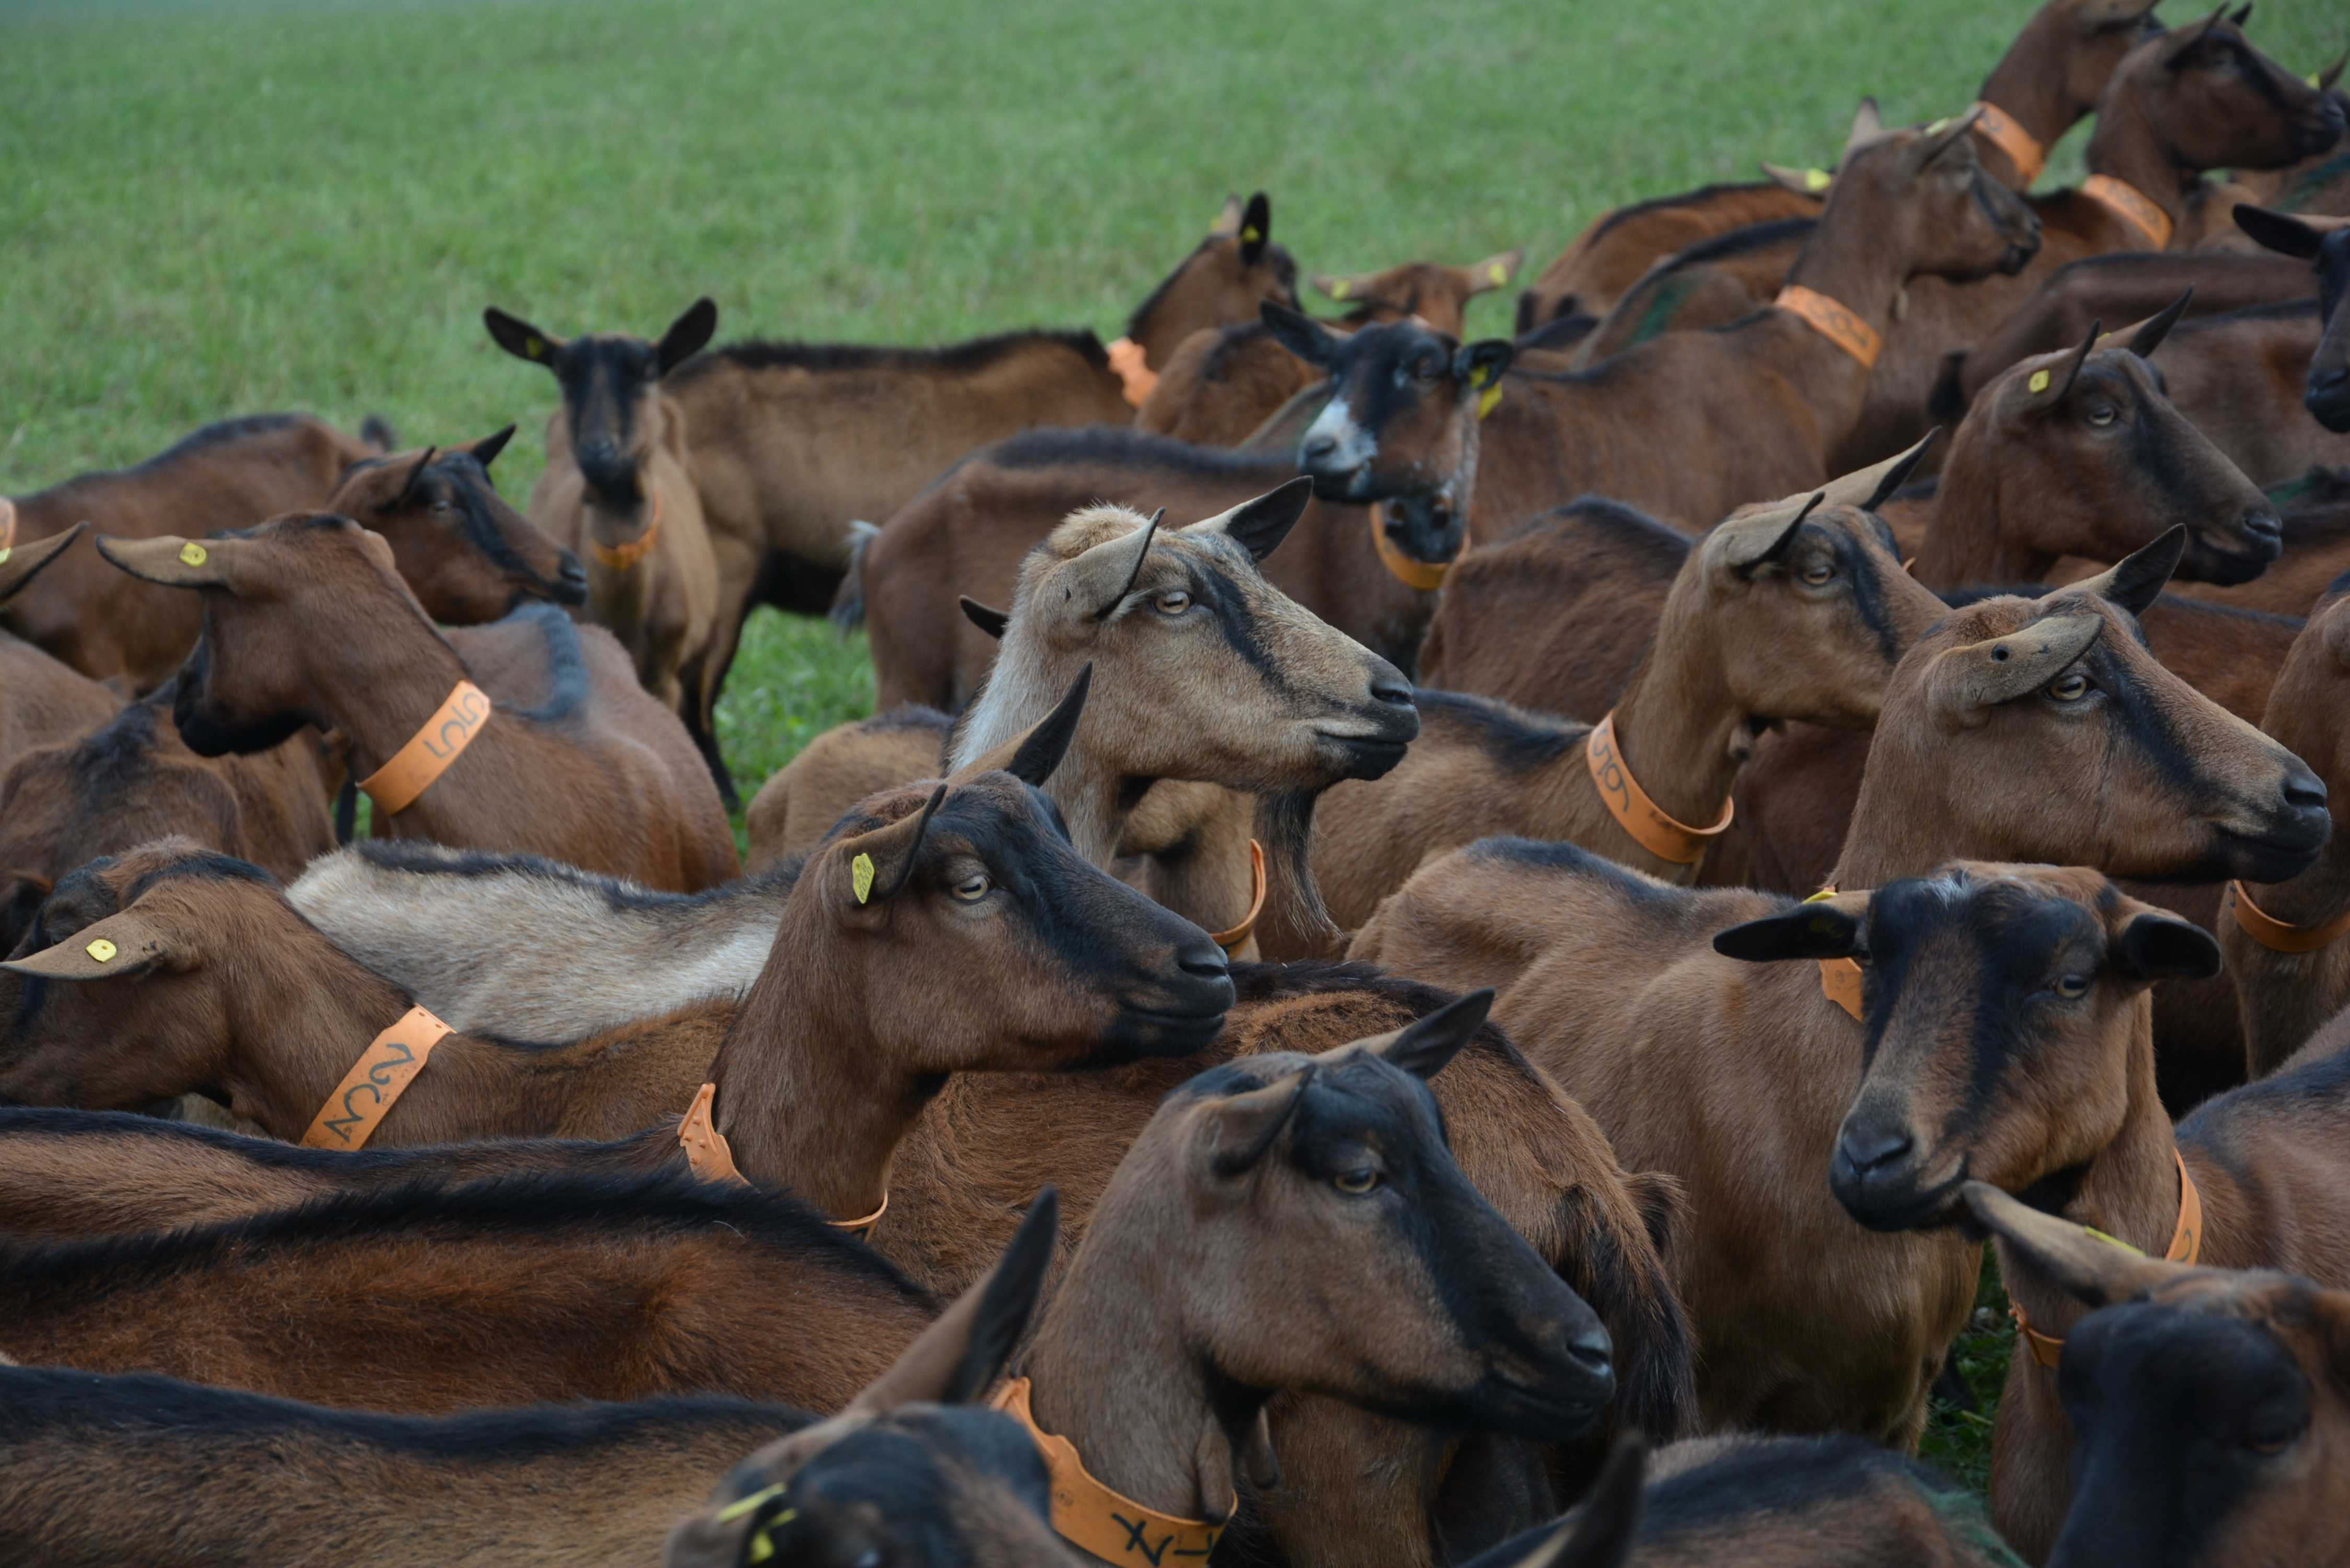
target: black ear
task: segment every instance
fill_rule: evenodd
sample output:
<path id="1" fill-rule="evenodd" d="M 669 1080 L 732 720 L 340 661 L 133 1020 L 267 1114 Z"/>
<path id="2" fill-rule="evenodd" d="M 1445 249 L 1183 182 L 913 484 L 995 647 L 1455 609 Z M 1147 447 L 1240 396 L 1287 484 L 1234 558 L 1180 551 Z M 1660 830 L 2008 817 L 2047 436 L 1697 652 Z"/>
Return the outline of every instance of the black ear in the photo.
<path id="1" fill-rule="evenodd" d="M 2172 304 L 2148 321 L 2135 333 L 2128 346 L 2129 351 L 2143 359 L 2148 358 L 2159 347 L 2192 299 L 2193 288 L 2190 285 Z"/>
<path id="2" fill-rule="evenodd" d="M 2087 579 L 2080 586 L 2091 586 L 2101 597 L 2127 610 L 2134 617 L 2143 614 L 2167 586 L 2187 545 L 2187 526 L 2178 524 L 2096 578 Z"/>
<path id="3" fill-rule="evenodd" d="M 1253 560 L 1262 562 L 1277 548 L 1302 517 L 1313 495 L 1313 479 L 1304 474 L 1232 510 L 1224 519 L 1226 534 L 1247 548 Z"/>
<path id="4" fill-rule="evenodd" d="M 2323 237 L 2320 231 L 2297 218 L 2251 204 L 2238 204 L 2231 213 L 2239 228 L 2266 249 L 2302 259 L 2315 260 Z"/>
<path id="5" fill-rule="evenodd" d="M 2229 22 L 2241 29 L 2249 18 L 2253 10 L 2253 5 L 2248 1 L 2228 16 Z"/>
<path id="6" fill-rule="evenodd" d="M 470 450 L 470 455 L 486 471 L 506 446 L 515 433 L 516 427 L 512 423 L 474 443 Z"/>
<path id="7" fill-rule="evenodd" d="M 2222 954 L 2215 939 L 2201 928 L 2167 914 L 2147 913 L 2131 919 L 2113 943 L 2115 964 L 2127 973 L 2151 981 L 2172 978 L 2205 980 L 2220 973 Z"/>
<path id="8" fill-rule="evenodd" d="M 1253 193 L 1244 210 L 1239 233 L 1240 258 L 1244 265 L 1253 266 L 1262 257 L 1270 242 L 1270 202 L 1265 192 Z"/>
<path id="9" fill-rule="evenodd" d="M 1939 425 L 1932 428 L 1902 459 L 1888 469 L 1860 509 L 1872 513 L 1898 491 L 1917 466 L 1936 443 L 1942 428 Z"/>
<path id="10" fill-rule="evenodd" d="M 993 609 L 966 596 L 958 598 L 959 607 L 969 621 L 992 639 L 1001 640 L 1008 625 L 1009 613 Z"/>
<path id="11" fill-rule="evenodd" d="M 1326 371 L 1336 369 L 1336 348 L 1342 340 L 1306 315 L 1268 299 L 1260 305 L 1261 318 L 1280 344 L 1299 358 Z"/>
<path id="12" fill-rule="evenodd" d="M 963 1404 L 978 1400 L 1003 1373 L 1034 1312 L 1055 1249 L 1058 1208 L 1056 1189 L 1049 1185 L 1040 1189 L 992 1273 L 983 1293 L 967 1347 L 940 1404 Z"/>
<path id="13" fill-rule="evenodd" d="M 1715 934 L 1711 944 L 1719 954 L 1745 961 L 1759 962 L 1802 959 L 1820 960 L 1853 957 L 1865 951 L 1862 917 L 1824 902 L 1802 905 L 1780 914 L 1731 928 Z"/>
<path id="14" fill-rule="evenodd" d="M 1462 381 L 1473 390 L 1481 391 L 1496 384 L 1513 361 L 1517 350 L 1514 341 L 1505 338 L 1489 338 L 1463 345 L 1454 355 L 1452 369 L 1455 379 Z"/>
<path id="15" fill-rule="evenodd" d="M 494 342 L 511 355 L 534 363 L 549 366 L 562 343 L 541 331 L 533 325 L 494 307 L 487 307 L 484 313 L 484 323 Z"/>
<path id="16" fill-rule="evenodd" d="M 1433 1077 L 1466 1046 L 1485 1023 L 1495 995 L 1493 989 L 1485 988 L 1464 994 L 1402 1029 L 1382 1054 L 1387 1061 L 1425 1080 Z"/>
<path id="17" fill-rule="evenodd" d="M 1087 701 L 1093 666 L 1089 660 L 1080 670 L 1062 701 L 1021 741 L 1004 770 L 1032 785 L 1042 787 L 1063 760 Z"/>
<path id="18" fill-rule="evenodd" d="M 714 333 L 717 323 L 717 308 L 712 299 L 705 296 L 699 299 L 676 319 L 666 331 L 657 349 L 657 375 L 663 375 L 704 348 Z"/>

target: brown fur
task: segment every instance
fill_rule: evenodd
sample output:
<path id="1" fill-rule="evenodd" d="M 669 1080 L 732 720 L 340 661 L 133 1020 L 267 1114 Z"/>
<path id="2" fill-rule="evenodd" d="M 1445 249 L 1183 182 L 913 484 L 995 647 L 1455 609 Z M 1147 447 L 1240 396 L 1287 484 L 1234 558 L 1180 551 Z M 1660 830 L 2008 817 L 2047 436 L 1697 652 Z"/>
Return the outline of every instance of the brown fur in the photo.
<path id="1" fill-rule="evenodd" d="M 2162 361 L 2171 400 L 2257 484 L 2279 484 L 2298 477 L 2314 465 L 2350 463 L 2350 435 L 2331 432 L 2308 414 L 2302 402 L 2312 360 L 2324 330 L 2314 300 L 2294 305 L 2247 310 L 2184 322 L 2173 334 Z M 2264 608 L 2274 605 L 2255 602 L 2263 593 L 2297 606 L 2287 613 L 2305 613 L 2315 596 L 2302 597 L 2303 582 L 2289 576 L 2293 551 L 2262 583 L 2238 591 L 2236 600 Z"/>
<path id="2" fill-rule="evenodd" d="M 1631 1163 L 1669 1169 L 1690 1186 L 1698 1234 L 1678 1270 L 1701 1337 L 1701 1392 L 1709 1420 L 1799 1429 L 1841 1428 L 1913 1443 L 1924 1416 L 1924 1394 L 1974 1297 L 1974 1251 L 1944 1235 L 1862 1241 L 1818 1181 L 1856 1063 L 1852 1022 L 1823 996 L 1815 971 L 1727 967 L 1705 944 L 1717 929 L 1787 908 L 1769 894 L 1676 891 L 1567 847 L 1494 839 L 1432 863 L 1385 903 L 1351 950 L 1401 971 L 1505 987 L 1499 1007 L 1542 1067 L 1588 1109 Z M 2187 687 L 2138 647 L 2126 609 L 2076 587 L 2037 601 L 1996 597 L 1951 615 L 1911 649 L 1895 672 L 1834 883 L 1864 889 L 1969 851 L 2093 857 L 2125 874 L 2211 877 L 2251 861 L 2305 866 L 2320 838 L 2307 771 L 2273 742 Z M 2146 575 L 2135 559 L 2117 568 L 2113 592 L 2145 592 Z M 2149 742 L 2116 707 L 2163 715 Z M 1748 1150 L 1776 1149 L 1771 1179 L 1757 1181 Z M 2067 701 L 2047 693 L 2078 675 L 2090 682 Z"/>
<path id="3" fill-rule="evenodd" d="M 577 606 L 584 593 L 581 566 L 570 550 L 502 500 L 487 471 L 514 432 L 509 427 L 474 441 L 361 460 L 346 471 L 319 511 L 351 518 L 390 543 L 394 567 L 432 620 L 446 625 L 473 625 L 498 620 L 522 603 L 535 599 Z"/>
<path id="4" fill-rule="evenodd" d="M 706 768 L 677 718 L 640 690 L 626 656 L 602 629 L 518 616 L 489 627 L 438 632 L 395 573 L 381 537 L 329 516 L 292 514 L 211 544 L 204 566 L 182 566 L 175 539 L 107 544 L 126 572 L 196 591 L 203 631 L 179 683 L 174 712 L 182 735 L 202 755 L 256 748 L 301 722 L 336 728 L 348 740 L 350 771 L 362 779 L 397 753 L 463 678 L 478 683 L 500 707 L 432 785 L 402 812 L 375 817 L 378 836 L 420 836 L 453 846 L 577 857 L 588 867 L 686 892 L 723 882 L 739 870 L 731 834 Z M 514 698 L 517 689 L 546 701 L 538 711 Z"/>
<path id="5" fill-rule="evenodd" d="M 122 706 L 114 691 L 75 670 L 11 632 L 0 631 L 0 765 L 36 747 L 72 738 L 103 722 Z M 23 593 L 35 577 L 74 545 L 83 528 L 78 524 L 57 536 L 11 548 L 7 561 L 0 563 L 0 606 Z"/>

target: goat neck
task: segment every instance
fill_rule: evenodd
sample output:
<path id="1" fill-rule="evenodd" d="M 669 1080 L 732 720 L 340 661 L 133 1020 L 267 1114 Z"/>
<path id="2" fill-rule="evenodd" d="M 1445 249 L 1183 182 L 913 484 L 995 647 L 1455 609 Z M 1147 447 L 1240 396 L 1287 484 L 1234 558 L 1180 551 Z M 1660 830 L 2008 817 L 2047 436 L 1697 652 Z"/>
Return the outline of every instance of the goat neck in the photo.
<path id="1" fill-rule="evenodd" d="M 1883 338 L 1913 267 L 1914 258 L 1885 237 L 1898 229 L 1880 221 L 1881 198 L 1872 192 L 1839 190 L 1786 277 L 1787 285 L 1806 287 L 1838 303 Z M 1784 311 L 1773 311 L 1784 339 L 1769 362 L 1798 390 L 1830 449 L 1858 422 L 1872 372 L 1850 354 Z"/>
<path id="2" fill-rule="evenodd" d="M 2086 171 L 2127 183 L 2163 211 L 2177 234 L 2187 221 L 2189 195 L 2202 183 L 2199 171 L 2183 165 L 2169 150 L 2169 142 L 2154 122 L 2145 93 L 2117 90 L 2104 94 L 2084 156 Z M 2124 239 L 2121 249 L 2145 249 L 2146 235 L 2116 217 L 2106 219 Z"/>
<path id="3" fill-rule="evenodd" d="M 222 1086 L 231 1109 L 284 1140 L 298 1140 L 369 1043 L 412 1007 L 412 999 L 313 933 L 309 941 L 282 940 L 250 949 L 234 960 L 236 971 L 221 988 L 229 1008 L 228 1036 L 234 1044 L 224 1067 Z M 463 1052 L 437 1047 L 428 1075 L 420 1075 L 418 1104 L 446 1087 Z M 452 1034 L 440 1043 L 442 1048 L 459 1044 L 463 1037 Z"/>
<path id="4" fill-rule="evenodd" d="M 1953 437 L 1938 480 L 1925 535 L 1912 566 L 1912 575 L 1930 587 L 1943 589 L 1971 584 L 2019 584 L 2043 581 L 2057 557 L 2032 548 L 2002 529 L 2001 445 L 1999 434 L 1989 421 L 1964 421 Z"/>
<path id="5" fill-rule="evenodd" d="M 321 661 L 315 722 L 332 724 L 348 739 L 348 763 L 354 776 L 365 777 L 390 759 L 440 708 L 468 670 L 453 648 L 419 617 L 383 617 L 386 625 L 342 639 L 344 649 L 366 650 L 356 659 L 348 654 Z"/>
<path id="6" fill-rule="evenodd" d="M 1720 818 L 1738 771 L 1752 755 L 1758 732 L 1752 717 L 1739 707 L 1724 677 L 1718 614 L 1710 614 L 1704 595 L 1674 592 L 1660 613 L 1657 635 L 1614 708 L 1616 744 L 1627 770 L 1660 808 L 1681 822 L 1704 825 Z M 1575 747 L 1561 765 L 1565 788 L 1590 791 L 1584 749 Z"/>

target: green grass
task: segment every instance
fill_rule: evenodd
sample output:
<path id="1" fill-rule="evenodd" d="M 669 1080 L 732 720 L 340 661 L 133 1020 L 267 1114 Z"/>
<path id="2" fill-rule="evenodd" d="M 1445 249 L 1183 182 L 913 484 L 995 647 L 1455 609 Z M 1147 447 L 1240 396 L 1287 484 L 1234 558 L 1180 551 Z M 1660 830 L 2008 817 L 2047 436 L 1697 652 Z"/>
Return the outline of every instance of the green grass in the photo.
<path id="1" fill-rule="evenodd" d="M 827 5 L 760 0 L 0 0 L 0 312 L 8 344 L 0 386 L 0 493 L 144 457 L 196 424 L 234 413 L 298 407 L 349 424 L 380 410 L 411 441 L 459 440 L 520 420 L 525 432 L 499 467 L 508 494 L 528 493 L 553 383 L 491 347 L 478 316 L 493 301 L 555 330 L 657 330 L 700 293 L 720 301 L 723 332 L 929 343 L 1029 324 L 1092 326 L 1105 337 L 1198 237 L 1228 189 L 1273 192 L 1275 234 L 1310 271 L 1360 271 L 1415 257 L 1462 262 L 1523 243 L 1533 272 L 1607 205 L 1752 172 L 1757 158 L 1807 164 L 1833 159 L 1860 94 L 1877 93 L 1889 118 L 1927 118 L 1963 105 L 2030 5 L 1856 0 L 1764 7 L 1734 0 L 1390 0 L 1382 5 L 1220 0 L 1156 6 L 1021 0 Z M 862 642 L 838 643 L 824 625 L 762 613 L 751 625 L 719 722 L 745 795 L 815 734 L 870 705 Z M 2295 69 L 2314 69 L 2345 42 L 2339 0 L 2263 0 L 2254 36 Z M 1938 1412 L 1929 1451 L 1980 1486 L 1987 1428 Z M 1960 1352 L 1989 1410 L 2005 1346 L 2002 1316 Z M 1506 331 L 1510 304 L 1496 296 L 1473 307 L 1472 330 Z M 2057 154 L 2051 179 L 2078 172 L 2078 131 Z"/>

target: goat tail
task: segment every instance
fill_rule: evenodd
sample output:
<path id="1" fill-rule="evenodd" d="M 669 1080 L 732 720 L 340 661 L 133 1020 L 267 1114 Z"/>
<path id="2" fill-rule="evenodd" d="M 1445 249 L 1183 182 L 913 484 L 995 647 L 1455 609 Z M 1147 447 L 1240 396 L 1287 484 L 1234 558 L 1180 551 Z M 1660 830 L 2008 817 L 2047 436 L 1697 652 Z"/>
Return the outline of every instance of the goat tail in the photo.
<path id="1" fill-rule="evenodd" d="M 398 447 L 398 439 L 394 429 L 383 416 L 370 412 L 361 421 L 359 431 L 359 440 L 380 454 L 391 452 Z"/>
<path id="2" fill-rule="evenodd" d="M 847 524 L 848 557 L 846 574 L 830 607 L 829 618 L 838 635 L 844 639 L 865 625 L 866 607 L 862 572 L 866 552 L 880 531 L 877 525 L 864 520 L 851 520 Z"/>

